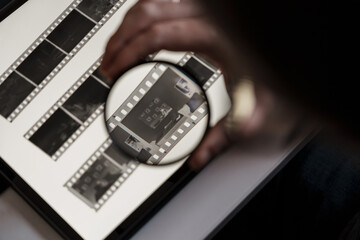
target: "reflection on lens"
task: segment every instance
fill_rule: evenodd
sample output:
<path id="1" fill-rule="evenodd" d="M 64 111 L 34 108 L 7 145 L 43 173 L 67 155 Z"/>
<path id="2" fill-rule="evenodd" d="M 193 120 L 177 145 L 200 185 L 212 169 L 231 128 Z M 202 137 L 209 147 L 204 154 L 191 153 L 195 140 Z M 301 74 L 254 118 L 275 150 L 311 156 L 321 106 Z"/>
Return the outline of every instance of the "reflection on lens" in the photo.
<path id="1" fill-rule="evenodd" d="M 191 76 L 172 64 L 151 62 L 134 67 L 119 78 L 113 86 L 107 99 L 105 112 L 106 124 L 111 138 L 120 150 L 126 153 L 139 162 L 151 165 L 166 165 L 186 158 L 200 143 L 208 127 L 209 113 L 208 103 L 204 91 Z"/>

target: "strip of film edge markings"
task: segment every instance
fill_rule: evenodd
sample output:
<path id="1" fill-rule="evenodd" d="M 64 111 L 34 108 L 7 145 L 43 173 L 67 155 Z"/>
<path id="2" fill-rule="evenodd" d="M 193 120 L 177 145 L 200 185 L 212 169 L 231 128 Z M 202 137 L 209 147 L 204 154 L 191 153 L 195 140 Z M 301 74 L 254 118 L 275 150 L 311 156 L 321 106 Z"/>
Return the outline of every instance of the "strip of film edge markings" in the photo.
<path id="1" fill-rule="evenodd" d="M 206 103 L 204 103 L 189 117 L 191 120 L 187 119 L 181 126 L 174 130 L 170 137 L 164 144 L 159 147 L 159 151 L 150 158 L 147 163 L 150 164 L 155 163 L 159 163 L 172 149 L 186 134 L 190 132 L 193 127 L 194 127 L 207 115 L 208 111 L 204 110 L 208 107 L 205 107 Z"/>
<path id="2" fill-rule="evenodd" d="M 96 162 L 99 158 L 99 157 L 103 155 L 106 150 L 110 146 L 112 142 L 109 137 L 85 162 L 72 176 L 64 185 L 67 189 L 84 202 L 90 207 L 97 211 L 104 205 L 106 201 L 108 201 L 111 197 L 116 191 L 125 181 L 133 172 L 138 166 L 135 162 L 131 162 L 126 170 L 122 174 L 113 184 L 100 199 L 95 205 L 91 203 L 84 197 L 71 187 L 77 182 L 90 166 Z M 108 158 L 105 159 L 114 162 Z"/>
<path id="3" fill-rule="evenodd" d="M 29 140 L 33 134 L 35 134 L 38 129 L 52 116 L 55 111 L 63 105 L 90 76 L 99 66 L 101 61 L 101 57 L 72 85 L 60 98 L 36 123 L 25 133 L 24 137 Z M 99 115 L 103 113 L 104 109 L 104 104 L 100 105 L 93 113 L 68 139 L 51 157 L 53 160 L 57 160 L 87 128 Z"/>
<path id="4" fill-rule="evenodd" d="M 126 117 L 131 110 L 135 107 L 137 103 L 141 101 L 141 100 L 151 88 L 158 80 L 166 69 L 165 65 L 160 64 L 156 64 L 134 90 L 134 91 L 129 94 L 129 96 L 111 116 L 117 115 L 114 119 L 111 117 L 109 118 L 111 119 L 107 119 L 107 124 L 108 124 L 110 128 L 114 129 L 116 126 L 113 122 L 119 123 Z M 121 117 L 116 114 L 118 111 L 121 115 Z"/>
<path id="5" fill-rule="evenodd" d="M 202 59 L 191 52 L 187 52 L 183 57 L 178 63 L 181 67 L 183 67 L 191 57 L 195 58 L 197 61 L 206 67 L 214 72 L 214 73 L 206 82 L 202 87 L 205 91 L 211 87 L 213 83 L 215 83 L 218 78 L 222 75 L 221 71 L 219 69 L 215 69 L 211 66 L 210 66 L 203 61 L 202 60 Z"/>
<path id="6" fill-rule="evenodd" d="M 119 0 L 99 22 L 74 48 L 50 73 L 27 97 L 10 115 L 7 119 L 11 123 L 21 112 L 36 96 L 56 75 L 70 60 L 93 36 L 99 30 L 101 26 L 105 24 L 108 20 L 127 0 Z M 26 58 L 36 47 L 42 43 L 45 39 L 70 13 L 72 11 L 78 6 L 81 0 L 76 0 L 68 6 L 60 15 L 33 43 L 5 72 L 0 77 L 0 86 L 7 78 Z"/>

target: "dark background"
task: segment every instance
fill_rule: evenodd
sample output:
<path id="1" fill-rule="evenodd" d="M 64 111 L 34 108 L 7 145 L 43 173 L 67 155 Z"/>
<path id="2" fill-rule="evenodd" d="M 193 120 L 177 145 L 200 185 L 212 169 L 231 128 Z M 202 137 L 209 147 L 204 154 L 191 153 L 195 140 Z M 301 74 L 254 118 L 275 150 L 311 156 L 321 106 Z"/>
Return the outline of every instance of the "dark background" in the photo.
<path id="1" fill-rule="evenodd" d="M 7 4 L 11 2 L 10 0 L 0 0 L 0 9 L 7 5 Z"/>

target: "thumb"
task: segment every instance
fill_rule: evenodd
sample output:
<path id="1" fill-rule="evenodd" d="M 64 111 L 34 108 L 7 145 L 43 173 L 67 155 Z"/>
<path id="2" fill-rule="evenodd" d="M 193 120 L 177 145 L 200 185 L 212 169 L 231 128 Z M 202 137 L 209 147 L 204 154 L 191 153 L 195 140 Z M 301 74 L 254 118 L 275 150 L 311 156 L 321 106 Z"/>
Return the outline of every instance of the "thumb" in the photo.
<path id="1" fill-rule="evenodd" d="M 229 146 L 231 142 L 226 133 L 225 129 L 224 120 L 222 120 L 209 130 L 209 131 L 202 142 L 195 151 L 192 155 L 188 161 L 190 168 L 196 171 L 200 170 L 208 162 L 216 156 L 222 152 Z"/>

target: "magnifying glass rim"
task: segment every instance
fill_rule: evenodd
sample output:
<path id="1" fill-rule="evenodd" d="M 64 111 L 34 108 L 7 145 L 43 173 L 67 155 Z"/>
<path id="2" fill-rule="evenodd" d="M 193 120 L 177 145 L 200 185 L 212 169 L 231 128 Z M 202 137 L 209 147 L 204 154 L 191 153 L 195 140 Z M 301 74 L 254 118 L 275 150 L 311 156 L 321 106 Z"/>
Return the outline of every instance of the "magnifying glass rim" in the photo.
<path id="1" fill-rule="evenodd" d="M 157 167 L 162 166 L 166 166 L 174 164 L 184 160 L 192 154 L 196 149 L 203 141 L 210 127 L 211 112 L 209 103 L 206 91 L 201 85 L 199 80 L 191 73 L 181 66 L 170 62 L 164 61 L 151 60 L 151 61 L 142 62 L 136 65 L 134 65 L 128 68 L 111 84 L 110 89 L 107 95 L 106 100 L 104 107 L 104 123 L 108 133 L 113 143 L 119 151 L 128 156 L 134 161 L 149 166 L 155 166 Z M 108 127 L 107 121 L 108 121 L 106 112 L 108 100 L 110 96 L 111 92 L 118 81 L 127 73 L 133 69 L 146 64 L 153 64 L 151 63 L 158 64 L 162 64 L 170 66 L 175 68 L 184 74 L 198 86 L 202 90 L 205 100 L 207 104 L 207 115 L 204 116 L 207 117 L 207 122 L 205 130 L 202 137 L 199 142 L 190 153 L 188 153 L 180 157 L 176 160 L 166 163 L 161 163 L 161 159 L 158 164 L 149 164 L 145 162 L 140 161 L 135 157 L 123 150 L 121 146 L 112 138 L 114 138 L 109 130 L 109 125 Z M 130 92 L 129 96 L 132 94 Z M 172 148 L 170 151 L 171 152 Z"/>

